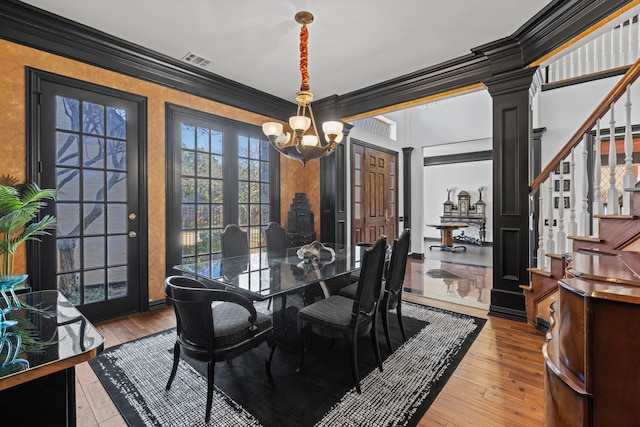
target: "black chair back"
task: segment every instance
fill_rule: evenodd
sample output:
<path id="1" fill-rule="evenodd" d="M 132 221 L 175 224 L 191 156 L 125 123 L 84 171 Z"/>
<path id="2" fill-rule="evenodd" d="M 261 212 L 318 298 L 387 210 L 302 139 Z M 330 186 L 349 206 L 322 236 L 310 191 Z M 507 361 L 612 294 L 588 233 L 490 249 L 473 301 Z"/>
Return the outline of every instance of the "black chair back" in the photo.
<path id="1" fill-rule="evenodd" d="M 286 232 L 287 231 L 276 222 L 270 222 L 267 227 L 265 231 L 265 237 L 267 252 L 271 252 L 282 251 L 288 247 Z"/>
<path id="2" fill-rule="evenodd" d="M 385 261 L 385 257 L 387 242 L 386 236 L 382 235 L 377 239 L 373 245 L 364 251 L 354 305 L 354 314 L 363 314 L 367 316 L 371 316 L 375 310 L 381 294 L 383 273 Z"/>
<path id="3" fill-rule="evenodd" d="M 407 260 L 410 246 L 410 229 L 406 228 L 396 240 L 394 240 L 391 258 L 389 268 L 387 271 L 386 284 L 386 289 L 394 294 L 401 292 L 405 276 Z"/>
<path id="4" fill-rule="evenodd" d="M 199 281 L 188 277 L 180 276 L 170 276 L 165 281 L 165 291 L 166 295 L 173 305 L 176 318 L 176 329 L 177 335 L 181 341 L 189 342 L 195 348 L 201 348 L 205 352 L 213 347 L 213 326 L 212 313 L 210 308 L 211 304 L 211 299 L 203 297 L 206 295 L 197 293 L 197 289 L 207 289 L 206 285 Z"/>
<path id="5" fill-rule="evenodd" d="M 221 250 L 223 258 L 235 257 L 245 255 L 249 256 L 249 245 L 247 236 L 247 232 L 242 230 L 237 224 L 228 224 L 221 234 Z"/>
<path id="6" fill-rule="evenodd" d="M 171 276 L 165 279 L 165 291 L 168 298 L 173 304 L 177 322 L 176 331 L 180 342 L 188 348 L 184 349 L 197 352 L 199 348 L 204 353 L 211 351 L 215 346 L 215 327 L 211 307 L 212 301 L 227 301 L 242 304 L 249 312 L 248 320 L 254 323 L 258 314 L 250 301 L 244 296 L 224 289 L 211 289 L 198 280 L 182 276 Z"/>

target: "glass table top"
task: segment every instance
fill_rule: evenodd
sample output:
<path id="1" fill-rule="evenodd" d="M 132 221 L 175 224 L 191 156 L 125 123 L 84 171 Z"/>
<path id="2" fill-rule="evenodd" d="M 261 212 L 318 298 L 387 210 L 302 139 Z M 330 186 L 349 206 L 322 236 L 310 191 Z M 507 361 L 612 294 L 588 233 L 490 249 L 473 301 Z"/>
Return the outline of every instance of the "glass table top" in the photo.
<path id="1" fill-rule="evenodd" d="M 71 367 L 98 355 L 104 349 L 104 338 L 90 322 L 57 290 L 45 290 L 18 295 L 21 308 L 5 312 L 4 317 L 7 327 L 0 327 L 0 390 Z M 2 308 L 6 307 L 6 301 Z"/>
<path id="2" fill-rule="evenodd" d="M 202 279 L 210 280 L 216 283 L 250 292 L 259 298 L 263 299 L 302 288 L 309 285 L 350 273 L 360 268 L 363 247 L 325 243 L 324 245 L 334 251 L 334 257 L 327 251 L 322 251 L 320 259 L 313 261 L 303 259 L 297 254 L 299 248 L 288 248 L 284 250 L 268 252 L 264 251 L 252 253 L 248 256 L 224 258 L 181 264 L 173 267 L 176 271 Z"/>

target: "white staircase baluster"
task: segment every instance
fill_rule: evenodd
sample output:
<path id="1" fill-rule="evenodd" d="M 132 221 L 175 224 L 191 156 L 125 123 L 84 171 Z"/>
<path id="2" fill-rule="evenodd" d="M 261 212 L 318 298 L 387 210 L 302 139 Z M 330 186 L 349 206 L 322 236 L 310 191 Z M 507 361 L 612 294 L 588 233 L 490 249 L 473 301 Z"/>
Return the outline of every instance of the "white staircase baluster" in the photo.
<path id="1" fill-rule="evenodd" d="M 539 222 L 538 227 L 538 238 L 537 261 L 537 269 L 544 270 L 546 266 L 546 256 L 544 248 L 544 238 L 543 234 L 544 226 L 543 203 L 544 199 L 543 197 L 543 193 L 540 189 L 539 194 L 539 210 L 538 218 Z M 539 188 L 542 189 L 542 186 Z"/>
<path id="2" fill-rule="evenodd" d="M 628 19 L 629 25 L 627 25 L 627 45 L 628 43 L 627 50 L 627 64 L 633 64 L 633 31 L 630 30 L 633 28 L 633 17 Z"/>
<path id="3" fill-rule="evenodd" d="M 577 75 L 576 71 L 575 56 L 575 51 L 571 51 L 569 54 L 569 78 L 573 78 Z"/>
<path id="4" fill-rule="evenodd" d="M 589 227 L 590 223 L 590 216 L 588 210 L 588 150 L 587 152 L 588 137 L 586 133 L 583 137 L 583 149 L 582 153 L 583 159 L 582 188 L 582 199 L 580 217 L 580 236 L 588 236 L 590 233 Z M 575 185 L 572 185 L 572 192 L 574 191 Z"/>
<path id="5" fill-rule="evenodd" d="M 636 16 L 636 49 L 637 55 L 636 53 L 636 58 L 640 58 L 640 14 Z"/>
<path id="6" fill-rule="evenodd" d="M 584 47 L 581 46 L 577 51 L 577 76 L 582 76 L 584 73 L 583 69 L 582 52 L 584 48 Z"/>
<path id="7" fill-rule="evenodd" d="M 624 23 L 620 23 L 620 24 L 617 28 L 619 29 L 618 38 L 618 66 L 622 66 L 626 64 L 624 59 L 625 58 L 624 51 L 624 39 L 623 35 L 624 31 Z"/>
<path id="8" fill-rule="evenodd" d="M 591 44 L 590 42 L 589 42 L 585 44 L 584 49 L 585 49 L 584 56 L 584 73 L 587 74 L 593 72 L 591 68 L 591 63 L 590 50 L 589 48 Z"/>
<path id="9" fill-rule="evenodd" d="M 605 40 L 606 38 L 604 34 L 603 35 L 601 39 L 601 62 L 599 70 L 600 71 L 606 70 L 607 66 L 606 45 Z"/>
<path id="10" fill-rule="evenodd" d="M 616 54 L 615 47 L 615 29 L 614 27 L 611 31 L 610 40 L 610 62 L 609 67 L 612 68 L 616 67 L 616 63 L 615 52 Z"/>
<path id="11" fill-rule="evenodd" d="M 577 227 L 575 209 L 575 188 L 576 184 L 575 177 L 575 166 L 574 151 L 573 147 L 571 151 L 570 162 L 570 176 L 569 183 L 570 187 L 569 196 L 569 208 L 570 212 L 569 217 L 569 222 L 567 227 L 567 231 L 569 236 L 577 236 Z"/>
<path id="12" fill-rule="evenodd" d="M 616 186 L 616 166 L 617 158 L 616 160 L 615 128 L 614 103 L 611 103 L 610 113 L 611 115 L 610 124 L 609 147 L 609 158 L 608 162 L 609 168 L 609 188 L 607 194 L 607 214 L 612 215 L 619 215 L 619 209 L 618 194 Z"/>
<path id="13" fill-rule="evenodd" d="M 627 100 L 625 106 L 626 115 L 625 128 L 624 150 L 625 152 L 625 172 L 623 180 L 623 194 L 622 213 L 625 215 L 631 215 L 633 211 L 633 193 L 625 190 L 635 187 L 636 182 L 633 173 L 633 142 L 631 118 L 631 102 L 630 85 L 627 85 Z"/>
<path id="14" fill-rule="evenodd" d="M 563 161 L 560 164 L 559 186 L 558 209 L 558 231 L 556 235 L 556 244 L 558 253 L 563 254 L 566 250 L 566 234 L 564 228 L 564 189 L 563 191 L 564 184 Z"/>
<path id="15" fill-rule="evenodd" d="M 548 227 L 547 250 L 546 252 L 549 254 L 555 253 L 555 247 L 553 227 L 554 218 L 553 211 L 553 179 L 551 174 L 549 178 L 548 193 Z"/>
<path id="16" fill-rule="evenodd" d="M 601 187 L 601 182 L 602 178 L 601 171 L 602 173 L 601 145 L 600 122 L 599 118 L 596 123 L 596 135 L 595 139 L 594 162 L 593 184 L 594 188 L 593 213 L 595 215 L 603 215 L 603 207 Z M 599 218 L 594 217 L 592 226 L 594 235 L 599 235 Z"/>

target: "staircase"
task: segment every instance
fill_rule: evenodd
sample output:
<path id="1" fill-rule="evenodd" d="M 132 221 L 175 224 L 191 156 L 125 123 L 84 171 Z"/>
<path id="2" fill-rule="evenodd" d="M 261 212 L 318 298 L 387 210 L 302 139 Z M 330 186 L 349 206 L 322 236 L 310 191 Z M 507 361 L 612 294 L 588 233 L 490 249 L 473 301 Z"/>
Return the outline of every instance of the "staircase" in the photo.
<path id="1" fill-rule="evenodd" d="M 549 327 L 549 320 L 551 316 L 551 304 L 558 299 L 558 282 L 564 278 L 579 277 L 602 282 L 609 282 L 625 284 L 638 284 L 640 277 L 635 277 L 634 272 L 640 272 L 640 192 L 633 189 L 633 194 L 635 210 L 632 215 L 598 215 L 599 223 L 598 237 L 586 236 L 567 236 L 572 242 L 572 251 L 562 254 L 547 254 L 550 270 L 530 268 L 531 284 L 519 286 L 524 290 L 526 303 L 527 322 L 545 333 Z M 587 262 L 582 259 L 581 254 L 588 254 L 590 259 L 604 255 L 615 256 L 616 262 Z"/>
<path id="2" fill-rule="evenodd" d="M 631 90 L 640 91 L 640 85 L 633 86 L 640 74 L 640 58 L 627 68 L 620 80 L 575 133 L 530 185 L 530 195 L 537 208 L 534 239 L 537 243 L 531 265 L 529 284 L 521 285 L 526 299 L 527 323 L 545 332 L 549 329 L 553 302 L 558 299 L 558 283 L 564 279 L 577 278 L 594 281 L 640 286 L 640 241 L 640 188 L 635 187 L 640 178 L 639 166 L 633 163 L 634 155 L 640 153 L 640 134 L 631 122 Z M 633 51 L 638 53 L 639 18 L 635 16 L 611 31 L 627 31 L 615 40 L 633 40 Z M 565 189 L 564 180 L 570 182 L 570 189 Z M 602 158 L 607 158 L 608 164 L 602 164 Z M 609 40 L 614 40 L 614 33 L 610 33 Z"/>

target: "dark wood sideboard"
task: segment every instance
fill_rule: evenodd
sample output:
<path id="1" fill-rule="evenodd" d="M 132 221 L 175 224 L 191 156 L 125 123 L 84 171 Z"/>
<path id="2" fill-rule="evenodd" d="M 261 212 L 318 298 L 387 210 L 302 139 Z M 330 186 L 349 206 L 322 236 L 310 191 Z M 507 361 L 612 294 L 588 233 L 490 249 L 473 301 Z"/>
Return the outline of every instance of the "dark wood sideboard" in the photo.
<path id="1" fill-rule="evenodd" d="M 638 393 L 640 385 L 640 281 L 623 257 L 579 254 L 568 271 L 571 277 L 560 281 L 558 300 L 551 305 L 550 326 L 543 349 L 545 364 L 544 392 L 545 426 L 640 426 L 640 405 L 638 401 Z"/>

